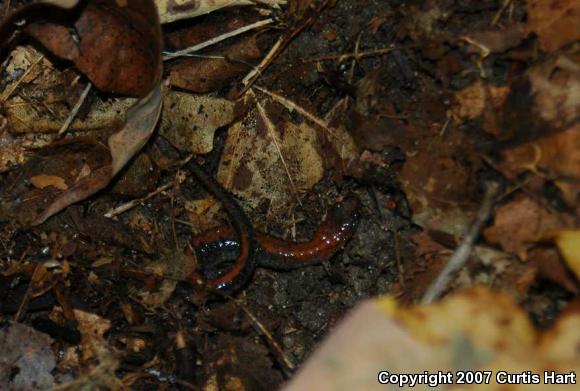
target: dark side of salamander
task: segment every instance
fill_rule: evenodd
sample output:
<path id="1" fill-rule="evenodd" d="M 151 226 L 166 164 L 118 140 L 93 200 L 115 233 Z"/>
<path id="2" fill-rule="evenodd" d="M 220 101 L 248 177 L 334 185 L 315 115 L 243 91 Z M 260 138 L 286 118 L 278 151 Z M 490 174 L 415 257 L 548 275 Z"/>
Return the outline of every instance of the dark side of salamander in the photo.
<path id="1" fill-rule="evenodd" d="M 358 221 L 358 211 L 359 202 L 356 197 L 350 196 L 329 211 L 326 218 L 318 227 L 311 240 L 304 242 L 295 242 L 279 239 L 260 232 L 254 232 L 257 253 L 255 258 L 258 265 L 264 267 L 285 270 L 297 268 L 330 260 L 337 252 L 341 250 L 352 236 Z M 204 274 L 216 274 L 225 262 L 235 259 L 239 256 L 240 244 L 235 230 L 229 226 L 221 226 L 196 236 L 192 239 L 192 243 L 203 266 Z M 226 274 L 231 276 L 231 270 Z"/>

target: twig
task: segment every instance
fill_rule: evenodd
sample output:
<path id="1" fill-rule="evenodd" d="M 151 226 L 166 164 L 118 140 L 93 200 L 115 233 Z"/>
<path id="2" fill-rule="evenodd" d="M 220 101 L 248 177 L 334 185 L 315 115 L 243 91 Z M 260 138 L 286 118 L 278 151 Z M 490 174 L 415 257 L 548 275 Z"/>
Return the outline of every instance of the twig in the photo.
<path id="1" fill-rule="evenodd" d="M 165 61 L 174 58 L 188 55 L 192 53 L 213 45 L 230 38 L 244 33 L 251 30 L 270 24 L 274 22 L 274 18 L 268 18 L 242 27 L 234 30 L 215 37 L 211 39 L 190 47 L 174 52 L 164 52 L 163 60 Z"/>
<path id="2" fill-rule="evenodd" d="M 173 181 L 163 185 L 159 187 L 150 193 L 145 196 L 141 198 L 132 200 L 125 203 L 117 207 L 111 209 L 104 214 L 104 217 L 111 218 L 118 215 L 123 213 L 139 205 L 142 205 L 145 201 L 158 194 L 174 186 L 175 183 Z"/>
<path id="3" fill-rule="evenodd" d="M 285 160 L 283 156 L 275 134 L 274 126 L 267 115 L 262 105 L 257 101 L 257 107 L 260 114 L 268 131 L 274 142 L 275 147 L 279 155 L 287 175 L 293 192 L 300 206 L 303 206 L 299 197 L 298 192 Z"/>
<path id="4" fill-rule="evenodd" d="M 259 64 L 248 73 L 244 78 L 241 83 L 243 88 L 238 92 L 238 96 L 241 96 L 262 73 L 279 53 L 282 49 L 285 42 L 284 36 L 279 38 Z"/>
<path id="5" fill-rule="evenodd" d="M 233 299 L 234 303 L 243 310 L 245 314 L 249 317 L 255 327 L 257 332 L 262 334 L 265 338 L 268 343 L 275 352 L 279 362 L 284 373 L 288 377 L 294 371 L 295 367 L 288 356 L 266 328 L 246 307 L 241 301 L 237 299 Z"/>
<path id="6" fill-rule="evenodd" d="M 57 136 L 62 136 L 68 129 L 87 97 L 90 90 L 92 86 L 92 82 L 89 82 L 84 89 L 81 94 L 78 100 L 70 112 L 69 115 L 58 132 Z"/>
<path id="7" fill-rule="evenodd" d="M 104 217 L 111 218 L 127 211 L 139 205 L 142 205 L 145 201 L 162 192 L 174 186 L 176 182 L 172 181 L 161 186 L 145 196 L 141 198 L 132 200 L 117 207 L 111 209 L 104 214 Z M 187 163 L 194 155 L 188 155 L 187 157 L 177 162 L 173 166 L 181 167 Z M 184 173 L 185 177 L 189 175 L 188 173 Z"/>
<path id="8" fill-rule="evenodd" d="M 492 20 L 490 24 L 492 27 L 496 25 L 499 21 L 501 17 L 505 11 L 511 4 L 513 0 L 504 0 L 502 5 L 500 9 L 496 14 Z"/>
<path id="9" fill-rule="evenodd" d="M 0 103 L 3 103 L 9 99 L 10 97 L 23 81 L 35 67 L 39 62 L 45 58 L 44 54 L 41 54 L 29 67 L 22 75 L 18 80 L 17 82 L 12 85 L 10 89 L 3 91 L 2 95 L 0 97 Z"/>
<path id="10" fill-rule="evenodd" d="M 230 91 L 229 95 L 233 97 L 239 97 L 246 92 L 263 72 L 282 51 L 293 39 L 293 38 L 306 28 L 306 27 L 314 22 L 324 7 L 328 4 L 329 0 L 322 0 L 310 8 L 304 17 L 293 27 L 282 34 L 258 66 L 248 73 L 241 82 L 241 85 Z"/>
<path id="11" fill-rule="evenodd" d="M 496 194 L 499 192 L 499 185 L 495 182 L 490 182 L 487 186 L 486 192 L 480 208 L 472 225 L 462 242 L 452 255 L 449 260 L 435 280 L 427 290 L 422 299 L 422 304 L 427 304 L 431 303 L 439 297 L 446 288 L 449 281 L 454 273 L 464 266 L 469 258 L 476 240 L 485 223 L 491 214 Z"/>
<path id="12" fill-rule="evenodd" d="M 302 63 L 318 62 L 323 61 L 329 61 L 338 60 L 339 63 L 347 59 L 353 58 L 360 59 L 366 57 L 381 55 L 391 53 L 396 48 L 380 48 L 382 49 L 377 49 L 365 51 L 337 54 L 322 55 L 317 57 L 313 57 L 301 60 Z"/>
<path id="13" fill-rule="evenodd" d="M 254 86 L 255 89 L 269 96 L 279 103 L 286 107 L 290 112 L 295 111 L 302 115 L 322 128 L 332 135 L 334 135 L 331 129 L 326 122 L 295 103 L 275 93 L 258 86 Z"/>

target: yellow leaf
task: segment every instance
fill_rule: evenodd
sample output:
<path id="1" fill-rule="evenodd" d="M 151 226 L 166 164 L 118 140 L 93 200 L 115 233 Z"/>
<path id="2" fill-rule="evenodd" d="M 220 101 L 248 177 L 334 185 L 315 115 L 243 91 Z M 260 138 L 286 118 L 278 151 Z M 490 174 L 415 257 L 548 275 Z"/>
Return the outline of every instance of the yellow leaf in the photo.
<path id="1" fill-rule="evenodd" d="M 580 230 L 561 230 L 554 234 L 553 238 L 566 262 L 575 275 L 580 278 Z"/>
<path id="2" fill-rule="evenodd" d="M 67 190 L 68 188 L 63 178 L 58 176 L 48 175 L 40 175 L 36 176 L 30 177 L 30 181 L 33 186 L 40 189 L 44 189 L 45 187 L 52 186 L 60 190 Z"/>

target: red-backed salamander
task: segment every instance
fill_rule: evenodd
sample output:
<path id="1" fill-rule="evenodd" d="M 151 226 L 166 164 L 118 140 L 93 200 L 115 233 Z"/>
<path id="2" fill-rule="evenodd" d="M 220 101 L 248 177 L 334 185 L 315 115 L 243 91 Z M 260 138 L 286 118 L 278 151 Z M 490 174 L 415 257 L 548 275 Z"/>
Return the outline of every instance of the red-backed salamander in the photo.
<path id="1" fill-rule="evenodd" d="M 254 241 L 253 227 L 249 219 L 234 198 L 209 175 L 192 159 L 188 162 L 186 166 L 196 178 L 206 189 L 210 193 L 218 200 L 226 211 L 233 227 L 232 235 L 237 238 L 239 249 L 236 260 L 228 272 L 212 279 L 207 279 L 199 273 L 193 273 L 188 278 L 195 284 L 200 284 L 212 290 L 224 293 L 233 293 L 244 287 L 244 286 L 252 277 L 255 267 L 255 263 L 254 259 L 256 247 Z"/>
<path id="2" fill-rule="evenodd" d="M 357 208 L 359 203 L 357 198 L 351 196 L 335 206 L 327 213 L 327 217 L 318 227 L 311 240 L 304 242 L 295 242 L 279 239 L 260 232 L 255 232 L 257 248 L 256 262 L 261 266 L 276 269 L 291 269 L 326 261 L 332 258 L 346 243 L 352 236 L 358 220 Z M 237 254 L 242 248 L 236 234 L 235 228 L 225 225 L 207 231 L 192 238 L 192 244 L 202 262 L 210 260 L 215 264 Z M 235 277 L 235 273 L 230 270 L 223 278 Z"/>

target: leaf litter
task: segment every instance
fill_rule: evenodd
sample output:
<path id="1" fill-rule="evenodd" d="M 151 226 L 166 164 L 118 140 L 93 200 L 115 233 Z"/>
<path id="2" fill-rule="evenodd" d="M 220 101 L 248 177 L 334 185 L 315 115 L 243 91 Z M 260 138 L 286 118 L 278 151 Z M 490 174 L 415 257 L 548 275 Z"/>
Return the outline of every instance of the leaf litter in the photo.
<path id="1" fill-rule="evenodd" d="M 1 31 L 2 49 L 0 148 L 0 307 L 4 337 L 21 329 L 31 333 L 28 361 L 17 366 L 42 365 L 32 378 L 43 388 L 107 387 L 112 389 L 158 387 L 197 389 L 336 389 L 335 381 L 354 389 L 375 388 L 378 370 L 406 371 L 477 369 L 538 372 L 578 370 L 577 334 L 579 180 L 578 151 L 578 8 L 575 2 L 430 2 L 420 7 L 397 2 L 331 1 L 188 2 L 131 0 L 126 2 L 98 1 L 50 1 L 20 8 L 11 3 Z M 333 206 L 355 193 L 361 204 L 356 233 L 330 262 L 282 271 L 259 267 L 239 294 L 216 296 L 191 281 L 195 272 L 229 267 L 227 250 L 208 260 L 192 247 L 192 236 L 222 225 L 232 217 L 196 182 L 187 162 L 199 162 L 240 205 L 256 230 L 290 241 L 307 242 Z M 3 385 L 19 389 L 13 367 L 3 366 Z M 33 10 L 59 6 L 61 17 L 55 20 Z M 344 369 L 329 376 L 323 364 L 329 356 Z M 484 196 L 491 185 L 498 192 Z M 382 362 L 371 361 L 378 351 Z"/>

